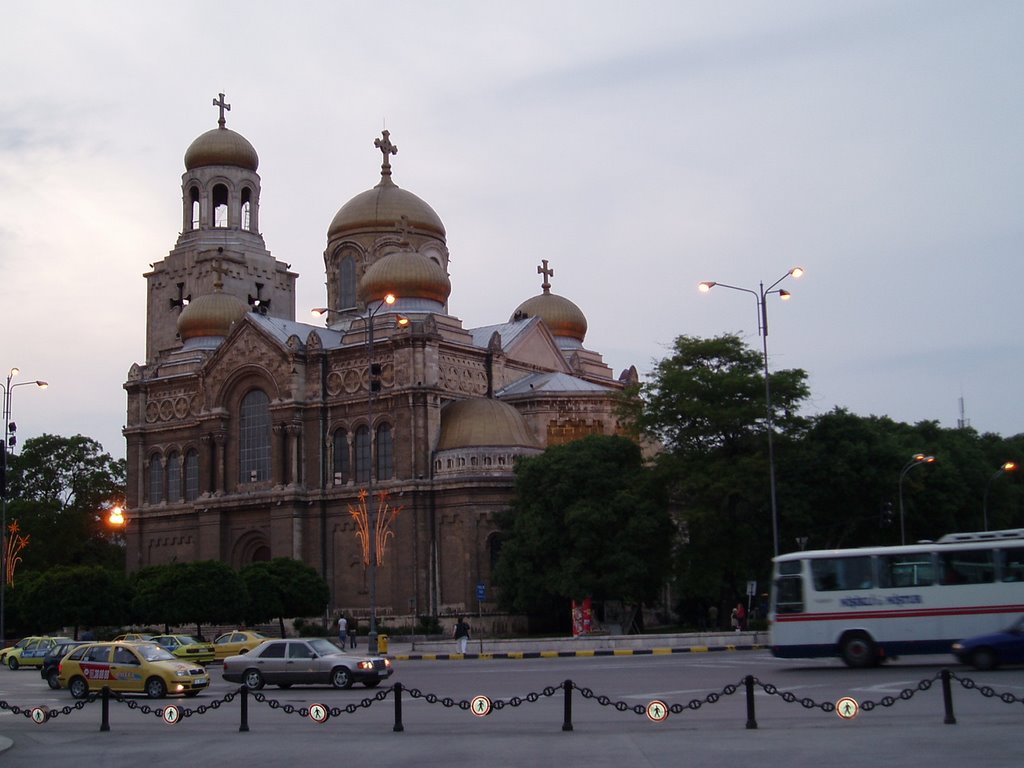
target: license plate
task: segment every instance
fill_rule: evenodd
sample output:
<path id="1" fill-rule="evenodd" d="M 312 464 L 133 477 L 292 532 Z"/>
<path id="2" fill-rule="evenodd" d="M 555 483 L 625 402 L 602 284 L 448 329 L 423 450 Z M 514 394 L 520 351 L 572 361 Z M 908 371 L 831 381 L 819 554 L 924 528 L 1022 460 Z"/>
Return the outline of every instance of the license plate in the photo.
<path id="1" fill-rule="evenodd" d="M 201 678 L 196 678 L 193 684 L 198 687 L 205 686 L 209 684 L 209 679 L 205 677 L 199 677 Z"/>

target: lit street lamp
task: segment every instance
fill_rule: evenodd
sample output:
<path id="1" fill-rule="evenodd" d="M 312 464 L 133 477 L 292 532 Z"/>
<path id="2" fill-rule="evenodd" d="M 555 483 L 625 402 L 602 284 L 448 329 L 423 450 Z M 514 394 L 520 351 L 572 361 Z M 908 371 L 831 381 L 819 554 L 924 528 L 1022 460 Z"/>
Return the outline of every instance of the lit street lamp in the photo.
<path id="1" fill-rule="evenodd" d="M 1001 465 L 999 469 L 989 478 L 983 496 L 983 519 L 984 531 L 988 531 L 988 525 L 987 506 L 989 491 L 993 481 L 999 476 L 1008 472 L 1014 471 L 1019 467 L 1016 463 L 1011 461 L 1007 461 Z"/>
<path id="2" fill-rule="evenodd" d="M 762 336 L 766 411 L 766 428 L 768 440 L 769 473 L 770 485 L 770 497 L 773 537 L 773 552 L 776 557 L 779 553 L 779 524 L 777 508 L 774 454 L 773 445 L 773 423 L 767 342 L 768 332 L 768 321 L 766 299 L 768 295 L 777 294 L 781 300 L 788 300 L 792 294 L 782 289 L 774 290 L 787 277 L 800 278 L 805 271 L 800 267 L 794 267 L 773 283 L 766 289 L 761 281 L 758 290 L 744 288 L 713 281 L 701 282 L 698 287 L 700 292 L 706 293 L 716 286 L 749 293 L 755 297 L 757 304 L 759 334 Z"/>
<path id="3" fill-rule="evenodd" d="M 7 513 L 8 496 L 7 485 L 7 454 L 16 444 L 16 424 L 12 421 L 11 408 L 13 387 L 32 385 L 45 389 L 49 383 L 40 380 L 12 383 L 12 379 L 21 372 L 17 367 L 12 367 L 6 377 L 6 383 L 0 385 L 3 389 L 3 405 L 2 412 L 4 428 L 4 439 L 0 449 L 0 495 L 2 495 L 2 516 L 0 516 L 0 574 L 4 574 L 0 581 L 0 643 L 6 639 L 5 614 L 6 564 L 2 559 L 6 557 Z"/>
<path id="4" fill-rule="evenodd" d="M 936 457 L 919 453 L 915 453 L 911 458 L 903 467 L 899 475 L 898 493 L 899 499 L 900 526 L 901 538 L 901 545 L 906 543 L 905 538 L 903 489 L 903 480 L 907 473 L 914 467 L 923 464 L 930 464 L 936 461 Z"/>

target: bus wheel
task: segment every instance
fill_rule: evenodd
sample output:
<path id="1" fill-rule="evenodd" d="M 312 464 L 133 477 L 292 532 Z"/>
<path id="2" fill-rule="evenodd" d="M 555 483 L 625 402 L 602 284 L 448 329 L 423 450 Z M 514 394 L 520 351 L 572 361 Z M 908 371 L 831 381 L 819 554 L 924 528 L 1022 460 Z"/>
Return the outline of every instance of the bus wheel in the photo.
<path id="1" fill-rule="evenodd" d="M 845 663 L 852 668 L 866 668 L 875 666 L 878 662 L 877 650 L 874 641 L 864 632 L 850 632 L 843 636 L 840 645 L 840 652 Z"/>

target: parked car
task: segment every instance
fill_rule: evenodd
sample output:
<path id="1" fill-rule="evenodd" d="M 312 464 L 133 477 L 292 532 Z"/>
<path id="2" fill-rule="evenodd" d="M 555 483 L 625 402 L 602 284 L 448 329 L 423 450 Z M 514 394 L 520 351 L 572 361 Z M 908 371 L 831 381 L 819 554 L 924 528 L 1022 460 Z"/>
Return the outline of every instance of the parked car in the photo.
<path id="1" fill-rule="evenodd" d="M 40 666 L 48 650 L 59 642 L 68 640 L 71 638 L 43 636 L 30 636 L 23 639 L 13 646 L 0 650 L 0 664 L 6 664 L 10 670 L 16 670 L 22 666 Z"/>
<path id="2" fill-rule="evenodd" d="M 167 650 L 173 655 L 179 658 L 198 662 L 205 665 L 215 660 L 214 646 L 210 643 L 200 641 L 188 635 L 178 634 L 169 634 L 167 635 L 156 635 L 150 638 L 150 642 L 154 642 Z"/>
<path id="3" fill-rule="evenodd" d="M 245 654 L 268 638 L 258 632 L 247 630 L 234 630 L 220 635 L 213 642 L 216 659 L 222 660 L 230 656 Z"/>
<path id="4" fill-rule="evenodd" d="M 390 659 L 347 653 L 325 638 L 304 638 L 300 639 L 276 639 L 266 640 L 246 654 L 225 658 L 223 665 L 223 678 L 229 681 L 243 683 L 252 690 L 259 690 L 266 684 L 274 684 L 284 689 L 296 684 L 311 684 L 330 685 L 335 688 L 348 689 L 357 681 L 371 689 L 392 675 L 394 670 Z"/>
<path id="5" fill-rule="evenodd" d="M 150 642 L 153 636 L 154 635 L 142 633 L 125 633 L 117 636 L 112 640 L 115 642 Z"/>
<path id="6" fill-rule="evenodd" d="M 106 686 L 116 692 L 143 693 L 152 698 L 161 698 L 169 694 L 181 694 L 192 697 L 209 686 L 210 678 L 205 668 L 197 664 L 179 660 L 163 648 L 153 643 L 103 642 L 84 645 L 72 651 L 59 664 L 59 684 L 70 691 L 74 698 L 83 699 L 92 691 Z"/>
<path id="7" fill-rule="evenodd" d="M 71 640 L 64 640 L 51 647 L 43 658 L 40 672 L 42 679 L 46 681 L 51 689 L 60 689 L 59 674 L 59 663 L 66 655 L 76 648 L 87 644 L 93 641 Z"/>
<path id="8" fill-rule="evenodd" d="M 980 670 L 989 670 L 1004 664 L 1013 664 L 1024 663 L 1024 615 L 1003 631 L 976 636 L 953 643 L 952 650 L 960 662 L 971 665 Z"/>

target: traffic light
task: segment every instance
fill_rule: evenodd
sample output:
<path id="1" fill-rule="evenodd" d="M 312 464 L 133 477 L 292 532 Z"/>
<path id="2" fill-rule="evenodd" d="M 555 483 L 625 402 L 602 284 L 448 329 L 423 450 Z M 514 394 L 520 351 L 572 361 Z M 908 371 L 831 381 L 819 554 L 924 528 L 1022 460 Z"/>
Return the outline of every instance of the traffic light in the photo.
<path id="1" fill-rule="evenodd" d="M 6 481 L 7 459 L 7 449 L 5 444 L 0 444 L 0 498 L 6 499 Z"/>
<path id="2" fill-rule="evenodd" d="M 880 527 L 887 527 L 891 525 L 894 517 L 893 510 L 893 506 L 891 500 L 882 505 L 880 517 Z"/>

